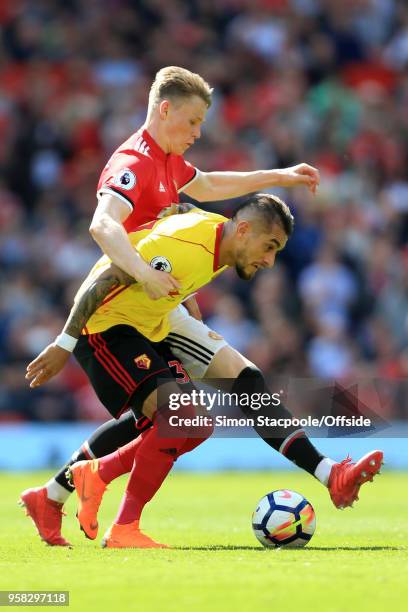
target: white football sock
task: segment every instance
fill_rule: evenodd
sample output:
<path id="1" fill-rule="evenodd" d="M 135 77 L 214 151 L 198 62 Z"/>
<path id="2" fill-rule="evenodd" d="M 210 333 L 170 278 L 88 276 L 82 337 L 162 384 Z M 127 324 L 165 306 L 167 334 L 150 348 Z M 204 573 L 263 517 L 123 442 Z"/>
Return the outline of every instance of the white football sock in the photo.
<path id="1" fill-rule="evenodd" d="M 47 482 L 45 486 L 47 490 L 47 495 L 49 499 L 64 504 L 69 497 L 71 493 L 61 485 L 53 478 Z"/>
<path id="2" fill-rule="evenodd" d="M 325 458 L 320 461 L 315 471 L 314 475 L 321 483 L 327 486 L 330 474 L 332 467 L 336 462 L 329 458 Z"/>

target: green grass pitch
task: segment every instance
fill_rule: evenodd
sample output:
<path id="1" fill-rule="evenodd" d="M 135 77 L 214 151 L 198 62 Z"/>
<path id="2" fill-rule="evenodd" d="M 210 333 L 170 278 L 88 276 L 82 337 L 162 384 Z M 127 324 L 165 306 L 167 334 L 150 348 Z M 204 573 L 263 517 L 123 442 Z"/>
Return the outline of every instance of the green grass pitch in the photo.
<path id="1" fill-rule="evenodd" d="M 95 542 L 86 540 L 76 524 L 74 496 L 68 504 L 63 533 L 74 545 L 73 549 L 49 547 L 43 544 L 35 533 L 31 521 L 15 503 L 22 489 L 43 483 L 49 474 L 0 474 L 0 539 L 0 590 L 70 590 L 70 610 L 171 611 L 187 610 L 283 611 L 320 609 L 325 611 L 366 610 L 406 610 L 408 605 L 408 522 L 407 518 L 408 498 L 407 474 L 386 472 L 365 486 L 354 509 L 339 511 L 332 506 L 326 490 L 311 477 L 300 472 L 193 474 L 176 473 L 171 476 L 145 512 L 142 526 L 148 534 L 174 547 L 170 550 L 104 550 L 100 548 L 100 537 Z M 302 550 L 264 550 L 253 536 L 250 524 L 251 514 L 259 498 L 270 490 L 288 488 L 301 492 L 313 503 L 317 516 L 317 530 L 310 544 Z M 112 485 L 105 496 L 100 515 L 100 536 L 114 517 L 126 481 L 122 479 Z"/>

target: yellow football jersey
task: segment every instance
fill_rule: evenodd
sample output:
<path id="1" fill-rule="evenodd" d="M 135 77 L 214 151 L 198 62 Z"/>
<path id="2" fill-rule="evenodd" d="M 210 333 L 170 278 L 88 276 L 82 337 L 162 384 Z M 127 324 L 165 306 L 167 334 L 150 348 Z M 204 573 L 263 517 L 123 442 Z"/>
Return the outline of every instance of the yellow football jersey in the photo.
<path id="1" fill-rule="evenodd" d="M 121 324 L 132 326 L 154 343 L 166 338 L 170 330 L 168 314 L 191 294 L 220 274 L 228 266 L 218 267 L 218 252 L 223 225 L 228 220 L 219 214 L 209 213 L 196 208 L 187 213 L 172 216 L 147 224 L 137 231 L 128 235 L 129 239 L 139 253 L 152 267 L 171 273 L 181 284 L 177 293 L 152 301 L 137 282 L 129 287 L 121 286 L 115 287 L 88 321 L 82 333 L 88 334 L 99 333 L 113 326 Z M 79 290 L 75 299 L 80 295 L 82 288 L 88 286 L 102 270 L 110 265 L 110 259 L 105 255 L 98 260 Z"/>

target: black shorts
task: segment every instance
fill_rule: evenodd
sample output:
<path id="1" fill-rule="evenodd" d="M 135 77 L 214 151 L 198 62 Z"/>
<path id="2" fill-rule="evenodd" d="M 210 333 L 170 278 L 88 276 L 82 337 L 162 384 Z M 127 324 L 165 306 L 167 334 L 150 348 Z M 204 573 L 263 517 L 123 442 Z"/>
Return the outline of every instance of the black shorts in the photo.
<path id="1" fill-rule="evenodd" d="M 145 400 L 159 385 L 165 383 L 169 379 L 183 385 L 183 390 L 187 392 L 192 384 L 180 361 L 173 355 L 170 348 L 164 342 L 154 343 L 150 341 L 133 327 L 125 325 L 118 325 L 100 333 L 80 336 L 74 351 L 75 357 L 86 373 L 99 399 L 114 418 L 119 418 L 122 413 L 128 409 L 132 409 L 137 417 L 140 416 L 142 407 Z"/>

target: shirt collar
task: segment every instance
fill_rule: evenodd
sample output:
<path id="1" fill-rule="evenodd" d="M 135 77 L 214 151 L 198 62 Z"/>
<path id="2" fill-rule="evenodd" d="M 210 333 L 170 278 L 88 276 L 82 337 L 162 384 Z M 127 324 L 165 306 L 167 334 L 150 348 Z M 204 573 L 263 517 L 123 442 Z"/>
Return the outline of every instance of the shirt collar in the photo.
<path id="1" fill-rule="evenodd" d="M 216 227 L 216 231 L 214 249 L 214 254 L 213 271 L 215 272 L 221 267 L 225 267 L 219 265 L 219 258 L 220 244 L 223 233 L 224 226 L 225 222 L 220 222 Z"/>
<path id="2" fill-rule="evenodd" d="M 141 134 L 143 138 L 149 146 L 156 157 L 160 158 L 158 159 L 166 160 L 167 156 L 167 155 L 164 151 L 159 145 L 153 138 L 146 129 L 143 129 L 141 133 Z"/>

